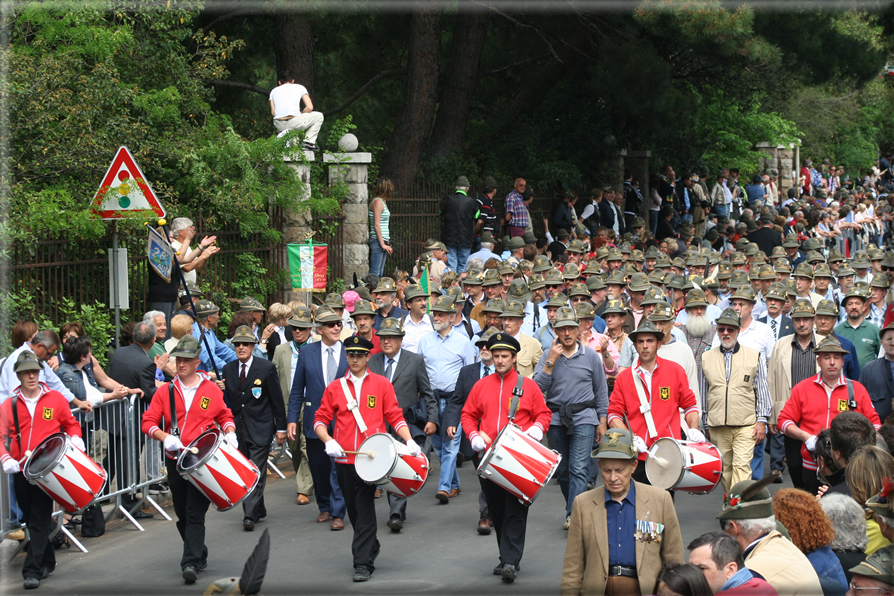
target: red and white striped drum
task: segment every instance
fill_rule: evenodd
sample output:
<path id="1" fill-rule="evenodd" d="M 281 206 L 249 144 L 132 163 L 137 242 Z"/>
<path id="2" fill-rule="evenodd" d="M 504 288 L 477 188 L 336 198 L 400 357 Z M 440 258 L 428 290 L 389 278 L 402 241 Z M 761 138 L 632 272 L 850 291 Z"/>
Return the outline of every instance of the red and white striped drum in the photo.
<path id="1" fill-rule="evenodd" d="M 496 439 L 485 453 L 477 469 L 478 475 L 495 483 L 517 497 L 526 505 L 531 505 L 539 492 L 551 479 L 561 460 L 561 456 L 557 451 L 549 449 L 523 432 L 517 425 L 510 423 L 502 429 Z"/>
<path id="2" fill-rule="evenodd" d="M 218 511 L 226 511 L 236 506 L 257 486 L 261 474 L 256 465 L 228 443 L 222 430 L 214 428 L 202 433 L 181 454 L 177 463 L 178 472 L 204 494 Z M 190 451 L 193 447 L 199 450 L 195 454 Z"/>
<path id="3" fill-rule="evenodd" d="M 722 457 L 717 447 L 710 443 L 698 443 L 686 441 L 680 441 L 666 437 L 656 440 L 649 452 L 656 457 L 648 457 L 646 461 L 646 475 L 652 485 L 668 490 L 678 490 L 699 494 L 708 494 L 719 484 L 723 468 Z"/>
<path id="4" fill-rule="evenodd" d="M 397 496 L 406 498 L 419 492 L 426 482 L 429 471 L 429 462 L 425 455 L 421 454 L 414 456 L 409 455 L 406 446 L 385 433 L 375 433 L 364 440 L 360 447 L 359 452 L 374 452 L 373 458 L 359 453 L 355 458 L 355 469 L 359 477 L 369 484 L 379 486 Z"/>
<path id="5" fill-rule="evenodd" d="M 68 434 L 60 432 L 49 436 L 34 449 L 24 466 L 23 473 L 25 479 L 39 487 L 68 513 L 74 513 L 84 509 L 102 492 L 107 480 L 107 474 L 105 470 L 74 445 Z"/>

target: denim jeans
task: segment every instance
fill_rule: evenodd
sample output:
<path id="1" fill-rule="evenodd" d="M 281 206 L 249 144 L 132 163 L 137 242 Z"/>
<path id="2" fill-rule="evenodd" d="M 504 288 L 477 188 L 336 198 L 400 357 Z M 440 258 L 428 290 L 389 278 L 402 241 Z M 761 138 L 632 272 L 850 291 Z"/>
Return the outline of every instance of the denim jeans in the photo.
<path id="1" fill-rule="evenodd" d="M 446 430 L 441 419 L 447 404 L 447 398 L 438 396 L 439 410 L 439 432 L 431 435 L 433 448 L 440 462 L 440 473 L 438 491 L 448 491 L 459 488 L 460 484 L 456 466 L 456 462 L 459 450 L 462 434 L 461 424 L 457 426 L 456 432 L 452 440 L 446 436 Z"/>
<path id="2" fill-rule="evenodd" d="M 762 440 L 759 444 L 755 445 L 751 462 L 752 480 L 759 480 L 763 478 L 764 474 L 764 443 Z"/>
<path id="3" fill-rule="evenodd" d="M 781 472 L 785 468 L 784 461 L 785 455 L 784 439 L 782 433 L 778 431 L 775 435 L 767 433 L 767 444 L 769 448 L 770 458 L 770 463 L 771 471 L 777 470 Z"/>
<path id="4" fill-rule="evenodd" d="M 370 259 L 369 274 L 381 277 L 383 274 L 385 264 L 388 254 L 380 246 L 378 239 L 369 239 L 370 253 Z"/>
<path id="5" fill-rule="evenodd" d="M 459 274 L 465 271 L 466 264 L 471 253 L 471 247 L 463 247 L 447 246 L 447 264 L 449 269 Z"/>
<path id="6" fill-rule="evenodd" d="M 659 211 L 649 209 L 649 228 L 653 235 L 657 232 L 657 227 L 659 219 Z"/>
<path id="7" fill-rule="evenodd" d="M 566 516 L 570 515 L 574 499 L 581 493 L 586 491 L 589 474 L 590 460 L 590 454 L 592 450 L 596 427 L 591 424 L 576 424 L 572 435 L 568 435 L 565 427 L 561 425 L 551 425 L 548 432 L 551 446 L 562 455 L 562 459 L 555 473 L 566 502 Z"/>
<path id="8" fill-rule="evenodd" d="M 712 212 L 717 214 L 719 216 L 728 216 L 728 209 L 726 205 L 714 205 L 712 208 Z"/>

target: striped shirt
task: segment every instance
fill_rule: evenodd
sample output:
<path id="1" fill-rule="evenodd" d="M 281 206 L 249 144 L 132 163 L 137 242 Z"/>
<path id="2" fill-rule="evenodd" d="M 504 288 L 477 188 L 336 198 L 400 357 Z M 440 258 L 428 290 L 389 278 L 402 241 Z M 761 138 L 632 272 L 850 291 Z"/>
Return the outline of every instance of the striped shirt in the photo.
<path id="1" fill-rule="evenodd" d="M 806 349 L 802 350 L 795 334 L 792 334 L 791 374 L 793 387 L 802 381 L 815 375 L 816 373 L 816 355 L 813 351 L 814 345 L 814 341 L 812 337 Z"/>
<path id="2" fill-rule="evenodd" d="M 380 228 L 382 232 L 383 240 L 387 242 L 390 241 L 390 231 L 389 227 L 390 223 L 390 211 L 385 201 L 379 197 L 375 197 L 370 203 L 370 206 L 377 200 L 382 201 L 383 208 L 381 214 Z M 373 240 L 377 240 L 377 233 L 376 235 L 374 213 L 370 207 L 368 214 L 370 227 L 369 232 L 369 238 Z"/>

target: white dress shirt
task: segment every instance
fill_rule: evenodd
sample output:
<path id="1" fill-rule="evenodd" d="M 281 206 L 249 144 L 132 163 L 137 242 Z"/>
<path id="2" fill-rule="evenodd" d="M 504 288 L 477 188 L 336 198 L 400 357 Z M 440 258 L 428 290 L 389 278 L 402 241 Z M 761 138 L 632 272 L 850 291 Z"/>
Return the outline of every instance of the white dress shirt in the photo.
<path id="1" fill-rule="evenodd" d="M 331 379 L 328 378 L 328 362 L 329 356 L 328 351 L 330 347 L 333 351 L 333 355 L 335 362 L 335 369 L 338 369 L 340 362 L 340 355 L 342 344 L 341 340 L 331 346 L 327 346 L 325 343 L 321 342 L 321 361 L 323 377 L 327 384 L 335 380 L 335 378 Z"/>

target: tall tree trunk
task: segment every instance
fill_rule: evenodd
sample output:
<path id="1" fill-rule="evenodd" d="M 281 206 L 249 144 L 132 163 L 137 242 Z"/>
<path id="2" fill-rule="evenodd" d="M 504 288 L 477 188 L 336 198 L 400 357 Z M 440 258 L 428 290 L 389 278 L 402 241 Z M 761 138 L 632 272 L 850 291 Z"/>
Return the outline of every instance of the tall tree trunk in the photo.
<path id="1" fill-rule="evenodd" d="M 388 153 L 382 169 L 384 175 L 390 178 L 398 186 L 409 188 L 414 182 L 421 160 L 424 145 L 430 131 L 437 99 L 439 64 L 441 9 L 439 2 L 427 0 L 414 2 L 414 10 L 411 20 L 408 44 L 408 69 L 404 103 L 395 125 L 388 147 Z"/>
<path id="2" fill-rule="evenodd" d="M 459 14 L 456 21 L 449 64 L 443 81 L 436 120 L 429 143 L 428 155 L 432 158 L 445 157 L 458 150 L 462 150 L 465 141 L 472 102 L 476 86 L 477 75 L 486 35 L 489 14 L 483 11 L 472 11 Z"/>
<path id="3" fill-rule="evenodd" d="M 314 61 L 314 43 L 312 29 L 309 21 L 300 14 L 281 13 L 271 17 L 277 73 L 287 69 L 293 75 L 296 83 L 306 87 L 312 101 L 316 101 L 314 94 L 314 80 L 315 76 Z"/>

